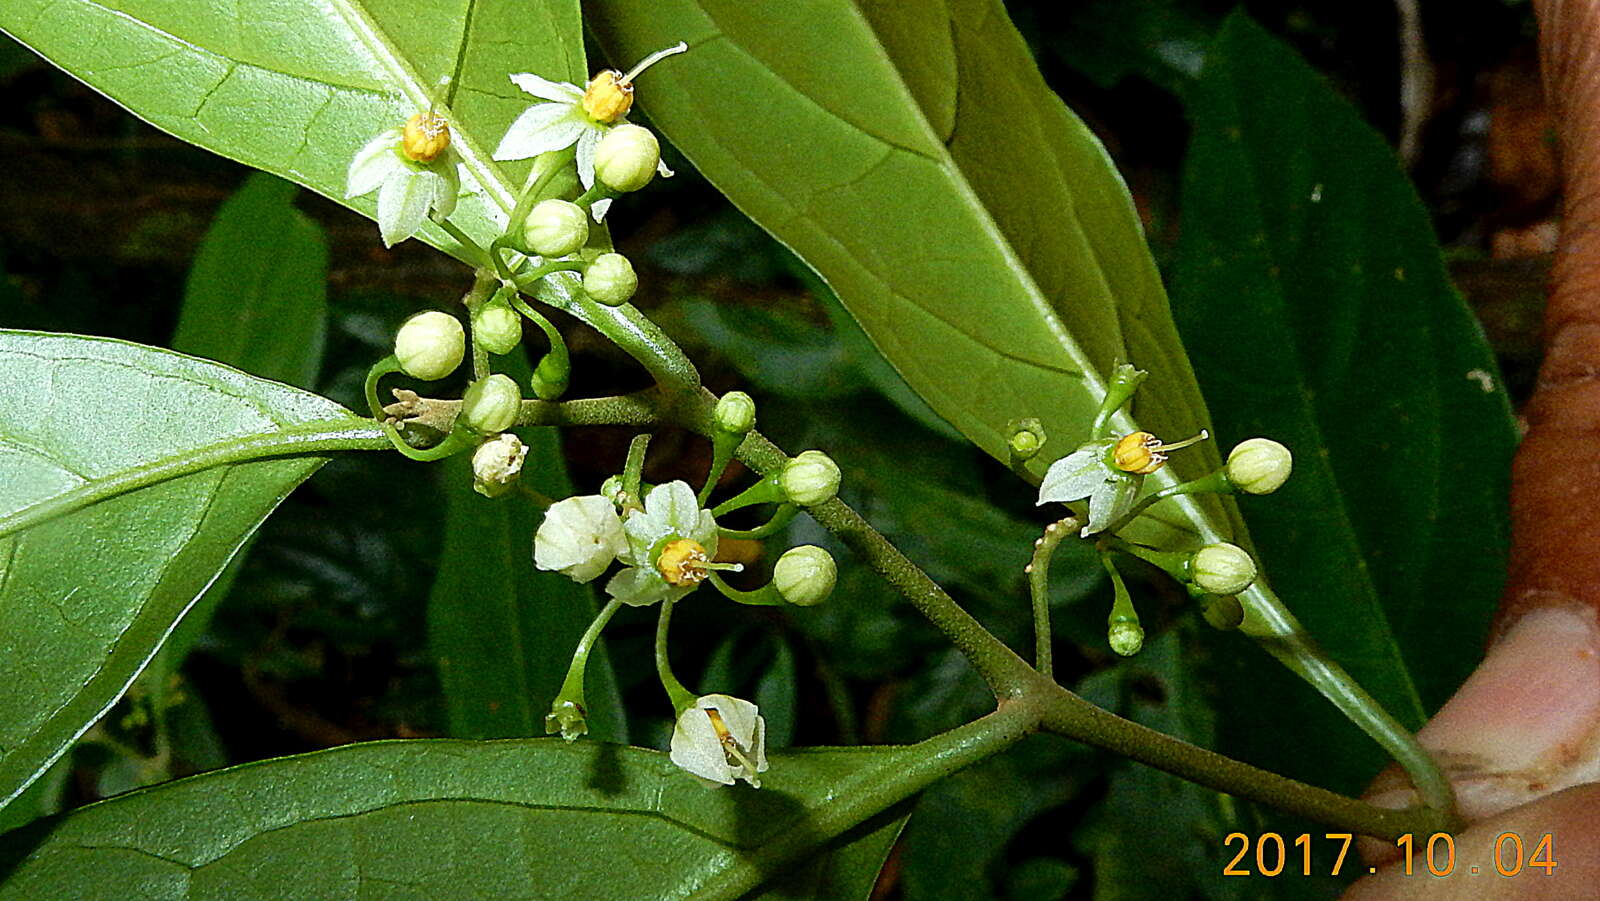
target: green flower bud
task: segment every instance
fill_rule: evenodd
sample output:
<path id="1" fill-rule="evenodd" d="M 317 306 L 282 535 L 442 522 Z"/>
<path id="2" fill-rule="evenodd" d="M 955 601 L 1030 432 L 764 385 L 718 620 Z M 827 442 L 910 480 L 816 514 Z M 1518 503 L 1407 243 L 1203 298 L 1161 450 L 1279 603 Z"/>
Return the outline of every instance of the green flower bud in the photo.
<path id="1" fill-rule="evenodd" d="M 441 311 L 431 310 L 413 315 L 402 324 L 396 335 L 395 344 L 395 355 L 403 371 L 413 377 L 429 381 L 443 378 L 455 370 L 463 360 L 465 351 L 465 334 L 461 323 L 454 317 Z"/>
<path id="2" fill-rule="evenodd" d="M 520 392 L 514 380 L 508 375 L 496 373 L 471 384 L 463 397 L 460 415 L 462 423 L 472 430 L 482 434 L 493 434 L 502 432 L 515 423 L 521 400 Z"/>
<path id="3" fill-rule="evenodd" d="M 1195 586 L 1208 593 L 1220 595 L 1234 595 L 1248 588 L 1255 581 L 1257 570 L 1253 558 L 1241 548 L 1228 542 L 1203 546 L 1191 557 L 1190 568 L 1191 578 Z"/>
<path id="4" fill-rule="evenodd" d="M 1202 615 L 1211 626 L 1220 630 L 1230 630 L 1238 628 L 1244 620 L 1244 608 L 1236 596 L 1203 595 L 1200 601 Z"/>
<path id="5" fill-rule="evenodd" d="M 619 192 L 632 192 L 644 187 L 655 176 L 660 160 L 660 147 L 658 139 L 648 129 L 632 124 L 624 124 L 611 129 L 601 140 L 595 150 L 594 164 L 596 177 L 605 185 Z"/>
<path id="6" fill-rule="evenodd" d="M 570 381 L 570 367 L 565 358 L 558 359 L 554 354 L 547 354 L 537 363 L 531 378 L 531 386 L 537 398 L 550 402 L 559 399 L 566 390 Z"/>
<path id="7" fill-rule="evenodd" d="M 783 554 L 775 565 L 772 583 L 784 600 L 798 606 L 812 606 L 820 603 L 830 595 L 835 585 L 837 576 L 836 564 L 831 554 L 823 548 L 811 545 L 793 547 Z"/>
<path id="8" fill-rule="evenodd" d="M 528 449 L 515 434 L 503 433 L 490 440 L 483 442 L 473 454 L 472 463 L 475 490 L 487 497 L 498 497 L 508 492 L 519 478 Z"/>
<path id="9" fill-rule="evenodd" d="M 1045 443 L 1045 432 L 1039 418 L 1028 418 L 1011 424 L 1012 433 L 1008 441 L 1008 446 L 1012 454 L 1019 460 L 1027 460 L 1036 455 Z"/>
<path id="10" fill-rule="evenodd" d="M 623 255 L 616 253 L 604 253 L 594 260 L 585 271 L 583 279 L 584 290 L 596 301 L 607 306 L 618 306 L 628 301 L 635 293 L 638 283 L 637 276 L 629 260 Z"/>
<path id="11" fill-rule="evenodd" d="M 588 214 L 580 207 L 569 201 L 551 198 L 541 201 L 533 207 L 524 223 L 524 238 L 528 247 L 541 257 L 558 257 L 570 254 L 584 246 L 588 239 Z"/>
<path id="12" fill-rule="evenodd" d="M 717 427 L 725 432 L 736 435 L 746 434 L 753 428 L 755 421 L 755 405 L 753 399 L 747 393 L 740 391 L 730 391 L 722 396 L 716 404 L 714 416 Z"/>
<path id="13" fill-rule="evenodd" d="M 1269 438 L 1250 438 L 1236 446 L 1229 454 L 1226 466 L 1227 478 L 1239 490 L 1249 494 L 1263 495 L 1275 492 L 1286 480 L 1292 472 L 1292 453 L 1283 445 Z"/>
<path id="14" fill-rule="evenodd" d="M 835 462 L 823 452 L 816 450 L 807 450 L 789 461 L 781 476 L 781 485 L 789 500 L 802 506 L 815 506 L 826 502 L 835 497 L 841 478 L 840 470 Z"/>
<path id="15" fill-rule="evenodd" d="M 1117 654 L 1124 657 L 1133 656 L 1141 649 L 1144 638 L 1144 631 L 1138 622 L 1120 621 L 1110 625 L 1108 632 L 1108 643 L 1112 650 Z"/>
<path id="16" fill-rule="evenodd" d="M 488 352 L 496 355 L 509 353 L 520 344 L 522 337 L 522 317 L 503 299 L 494 299 L 480 306 L 472 316 L 473 338 Z"/>
<path id="17" fill-rule="evenodd" d="M 554 734 L 559 732 L 566 741 L 573 741 L 588 732 L 584 708 L 576 702 L 571 700 L 558 700 L 552 706 L 551 712 L 545 718 L 546 734 Z"/>

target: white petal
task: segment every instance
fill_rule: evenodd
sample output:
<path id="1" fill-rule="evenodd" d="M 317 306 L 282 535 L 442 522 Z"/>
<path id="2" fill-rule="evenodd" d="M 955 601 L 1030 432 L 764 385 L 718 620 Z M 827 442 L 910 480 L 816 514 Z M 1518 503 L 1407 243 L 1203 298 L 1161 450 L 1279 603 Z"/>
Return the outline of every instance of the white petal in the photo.
<path id="1" fill-rule="evenodd" d="M 606 130 L 601 127 L 587 127 L 577 140 L 576 161 L 580 182 L 585 190 L 592 188 L 595 182 L 595 158 L 597 147 Z"/>
<path id="2" fill-rule="evenodd" d="M 613 202 L 612 198 L 604 198 L 594 201 L 591 207 L 591 214 L 595 222 L 602 222 Z"/>
<path id="3" fill-rule="evenodd" d="M 431 170 L 433 191 L 430 204 L 430 208 L 439 219 L 447 219 L 454 212 L 460 192 L 460 182 L 454 165 L 446 165 L 438 169 Z"/>
<path id="4" fill-rule="evenodd" d="M 670 759 L 676 765 L 697 776 L 726 785 L 731 785 L 735 782 L 734 774 L 714 728 L 704 709 L 697 705 L 684 710 L 678 719 L 671 741 Z"/>
<path id="5" fill-rule="evenodd" d="M 430 182 L 419 173 L 406 166 L 391 173 L 384 181 L 379 190 L 378 203 L 378 221 L 382 238 L 386 246 L 390 247 L 412 236 L 420 227 L 426 216 L 432 194 Z"/>
<path id="6" fill-rule="evenodd" d="M 611 502 L 598 495 L 566 498 L 551 506 L 535 535 L 534 552 L 536 566 L 541 569 L 562 572 L 578 582 L 587 582 L 600 575 L 627 546 L 622 530 L 622 525 Z"/>
<path id="7" fill-rule="evenodd" d="M 353 158 L 347 174 L 347 189 L 345 197 L 350 198 L 366 195 L 379 188 L 390 172 L 406 165 L 396 150 L 401 139 L 401 132 L 396 129 L 385 132 L 366 144 Z"/>
<path id="8" fill-rule="evenodd" d="M 661 177 L 666 178 L 673 177 L 676 173 L 668 167 L 663 160 L 658 160 L 658 166 L 657 164 L 658 173 Z"/>
<path id="9" fill-rule="evenodd" d="M 646 606 L 665 600 L 678 591 L 668 584 L 654 570 L 641 567 L 629 567 L 619 572 L 608 581 L 605 589 L 608 596 L 615 598 L 631 606 Z"/>
<path id="10" fill-rule="evenodd" d="M 1103 461 L 1104 448 L 1099 446 L 1080 449 L 1052 463 L 1046 472 L 1040 486 L 1038 504 L 1078 500 L 1088 496 L 1112 474 Z"/>
<path id="11" fill-rule="evenodd" d="M 1131 476 L 1107 480 L 1092 492 L 1089 498 L 1089 521 L 1080 534 L 1084 537 L 1102 531 L 1130 508 L 1133 497 L 1137 490 L 1139 482 Z"/>
<path id="12" fill-rule="evenodd" d="M 494 160 L 502 161 L 523 159 L 569 146 L 579 139 L 586 127 L 575 107 L 561 103 L 541 103 L 529 107 L 512 123 L 493 155 Z"/>
<path id="13" fill-rule="evenodd" d="M 523 91 L 545 100 L 572 103 L 582 100 L 585 91 L 569 83 L 553 82 L 532 73 L 518 73 L 509 75 L 510 80 Z"/>

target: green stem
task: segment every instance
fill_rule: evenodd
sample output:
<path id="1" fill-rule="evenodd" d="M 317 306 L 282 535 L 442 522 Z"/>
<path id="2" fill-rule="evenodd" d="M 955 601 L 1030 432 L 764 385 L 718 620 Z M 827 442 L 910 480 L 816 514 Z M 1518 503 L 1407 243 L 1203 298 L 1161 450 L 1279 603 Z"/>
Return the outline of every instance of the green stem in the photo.
<path id="1" fill-rule="evenodd" d="M 631 439 L 625 462 L 623 476 L 623 490 L 628 496 L 641 502 L 643 501 L 643 494 L 641 489 L 642 473 L 649 442 L 651 437 L 650 433 L 643 433 Z"/>
<path id="2" fill-rule="evenodd" d="M 658 675 L 673 707 L 675 715 L 695 705 L 697 696 L 684 687 L 672 671 L 668 653 L 668 634 L 670 619 L 675 602 L 669 599 L 662 602 L 655 639 L 655 658 Z"/>
<path id="3" fill-rule="evenodd" d="M 385 375 L 403 371 L 396 356 L 391 354 L 373 364 L 369 369 L 364 385 L 365 395 L 373 417 L 381 422 L 386 417 L 378 393 L 378 386 L 381 378 Z"/>
<path id="4" fill-rule="evenodd" d="M 447 220 L 432 219 L 432 221 L 461 246 L 463 250 L 469 252 L 474 258 L 473 265 L 479 267 L 489 265 L 489 255 L 481 245 L 459 228 Z"/>
<path id="5" fill-rule="evenodd" d="M 575 650 L 566 675 L 553 705 L 556 706 L 567 700 L 586 710 L 584 683 L 588 658 L 602 631 L 622 605 L 621 599 L 612 598 L 599 612 L 583 634 Z"/>
<path id="6" fill-rule="evenodd" d="M 462 302 L 468 313 L 468 322 L 476 324 L 476 313 L 493 294 L 500 282 L 488 269 L 481 267 L 476 271 L 473 287 L 462 297 Z M 479 341 L 476 328 L 473 328 L 471 338 L 471 350 L 474 379 L 482 379 L 490 375 L 489 354 Z"/>
<path id="7" fill-rule="evenodd" d="M 719 532 L 722 537 L 759 540 L 770 537 L 789 525 L 800 511 L 799 506 L 791 503 L 782 503 L 769 521 L 753 529 L 744 530 L 719 527 Z"/>
<path id="8" fill-rule="evenodd" d="M 539 200 L 545 199 L 544 190 L 558 173 L 574 159 L 575 151 L 571 147 L 539 155 L 535 159 L 523 188 L 510 215 L 506 234 L 520 235 L 528 213 Z"/>
<path id="9" fill-rule="evenodd" d="M 587 267 L 586 263 L 580 260 L 555 260 L 545 262 L 531 270 L 516 277 L 514 281 L 518 289 L 525 292 L 530 291 L 537 286 L 538 282 L 548 276 L 560 272 L 582 272 Z"/>
<path id="10" fill-rule="evenodd" d="M 788 503 L 787 494 L 783 490 L 779 481 L 782 470 L 781 465 L 774 472 L 767 475 L 732 498 L 726 500 L 712 509 L 713 515 L 719 517 L 731 512 L 751 506 L 773 503 L 784 504 Z"/>
<path id="11" fill-rule="evenodd" d="M 718 428 L 712 436 L 713 460 L 702 487 L 697 497 L 699 504 L 704 507 L 733 457 L 735 451 L 744 438 L 743 434 L 733 434 Z"/>
<path id="12" fill-rule="evenodd" d="M 1064 537 L 1076 532 L 1080 526 L 1078 518 L 1069 516 L 1048 526 L 1040 539 L 1036 540 L 1031 562 L 1027 568 L 1033 609 L 1036 652 L 1035 669 L 1046 678 L 1053 678 L 1052 644 L 1053 636 L 1049 606 L 1049 565 L 1054 552 Z"/>
<path id="13" fill-rule="evenodd" d="M 1202 493 L 1212 493 L 1231 494 L 1236 490 L 1231 482 L 1227 478 L 1225 469 L 1220 469 L 1208 475 L 1194 480 L 1170 485 L 1143 498 L 1119 518 L 1115 520 L 1103 530 L 1107 534 L 1114 534 L 1156 503 L 1171 497 Z"/>
<path id="14" fill-rule="evenodd" d="M 324 456 L 336 451 L 390 449 L 389 438 L 368 420 L 345 418 L 340 420 L 291 426 L 273 432 L 228 439 L 189 450 L 145 464 L 128 468 L 85 483 L 41 502 L 0 517 L 0 538 L 105 500 L 215 467 L 270 458 L 297 456 Z"/>
<path id="15" fill-rule="evenodd" d="M 770 583 L 758 589 L 752 590 L 742 590 L 731 587 L 715 572 L 710 572 L 709 579 L 714 587 L 727 598 L 737 603 L 750 606 L 783 606 L 785 602 L 774 586 Z"/>

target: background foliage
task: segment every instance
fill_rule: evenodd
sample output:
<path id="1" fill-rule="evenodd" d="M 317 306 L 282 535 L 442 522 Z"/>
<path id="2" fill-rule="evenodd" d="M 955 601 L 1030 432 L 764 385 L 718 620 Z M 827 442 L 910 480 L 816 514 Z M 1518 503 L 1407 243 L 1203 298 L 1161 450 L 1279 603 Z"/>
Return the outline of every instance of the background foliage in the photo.
<path id="1" fill-rule="evenodd" d="M 1130 8 L 1111 2 L 1008 5 L 1045 77 L 1105 142 L 1131 186 L 1157 261 L 1165 265 L 1176 317 L 1224 442 L 1261 430 L 1290 437 L 1303 465 L 1289 492 L 1248 510 L 1269 569 L 1299 614 L 1406 719 L 1420 720 L 1461 677 L 1495 594 L 1509 416 L 1488 360 L 1440 271 L 1425 212 L 1462 257 L 1467 282 L 1525 283 L 1538 264 L 1483 260 L 1541 221 L 1537 177 L 1498 182 L 1472 118 L 1504 112 L 1526 44 L 1525 8 L 1486 1 L 1427 31 L 1448 82 L 1415 172 L 1430 206 L 1418 205 L 1377 135 L 1397 132 L 1394 26 L 1387 12 L 1320 4 L 1260 5 L 1265 31 L 1216 4 L 1173 1 Z M 2 826 L 174 776 L 369 738 L 530 736 L 591 601 L 582 590 L 462 559 L 459 534 L 497 533 L 491 552 L 524 569 L 531 511 L 507 506 L 474 519 L 459 473 L 370 456 L 330 463 L 280 509 L 142 680 L 49 774 L 0 815 Z M 258 176 L 141 126 L 67 77 L 12 49 L 0 71 L 9 97 L 0 138 L 16 160 L 0 177 L 0 324 L 162 343 L 313 389 L 358 409 L 360 377 L 405 315 L 460 291 L 464 269 L 415 243 L 378 251 L 369 222 L 268 176 Z M 1028 645 L 1022 566 L 1040 523 L 1025 486 L 965 442 L 875 354 L 900 306 L 855 324 L 826 286 L 668 151 L 678 176 L 619 206 L 616 242 L 645 272 L 643 306 L 700 361 L 710 386 L 757 391 L 763 428 L 787 448 L 826 447 L 845 469 L 846 497 L 1012 646 Z M 878 889 L 907 898 L 1252 897 L 1272 894 L 1274 880 L 1220 880 L 1222 834 L 1265 827 L 1264 813 L 1053 738 L 1038 738 L 938 786 L 920 800 Z M 908 742 L 968 720 L 989 706 L 982 686 L 950 648 L 871 574 L 846 563 L 836 598 L 818 609 L 778 612 L 689 604 L 677 616 L 678 670 L 700 688 L 755 696 L 778 745 Z M 1058 667 L 1086 696 L 1152 726 L 1350 791 L 1380 762 L 1373 748 L 1304 687 L 1196 621 L 1158 579 L 1143 587 L 1150 646 L 1137 660 L 1115 663 L 1103 646 L 1104 586 L 1087 558 L 1054 567 Z M 602 734 L 660 747 L 671 728 L 648 665 L 649 622 L 624 610 L 609 644 L 616 685 Z M 535 439 L 550 485 L 589 488 L 620 467 L 627 433 L 590 428 Z M 577 382 L 597 392 L 638 387 L 636 372 L 594 333 L 571 327 Z M 893 234 L 892 223 L 921 214 L 889 184 L 859 236 L 864 246 L 962 245 L 961 232 Z M 1462 558 L 1478 562 L 1451 600 L 1454 643 L 1418 639 L 1438 623 L 1421 588 Z M 1075 246 L 1070 224 L 1038 216 L 1006 222 L 1008 237 L 1046 261 Z M 708 463 L 702 443 L 670 434 L 657 441 L 647 479 L 695 478 Z M 1010 109 L 1014 61 L 967 70 L 968 114 Z M 1516 379 L 1525 366 L 1527 308 L 1501 304 L 1486 310 Z M 499 122 L 521 109 L 487 80 L 471 115 Z M 980 172 L 970 177 L 1004 209 L 1017 182 Z M 1017 291 L 1014 277 L 996 270 L 974 281 L 993 298 Z M 915 112 L 899 97 L 899 113 L 866 105 L 868 131 Z M 481 641 L 484 610 L 523 647 Z M 252 269 L 219 287 L 215 260 L 250 260 Z M 979 121 L 995 140 L 1027 143 L 1038 136 Z M 919 389 L 959 374 L 934 368 L 905 374 Z M 305 177 L 336 189 L 340 175 L 323 159 Z M 580 78 L 584 61 L 565 57 L 549 71 Z M 1156 846 L 1172 849 L 1170 869 L 1145 866 Z M 916 94 L 918 110 L 938 122 L 939 98 Z M 802 518 L 792 539 L 830 544 Z M 1416 488 L 1400 474 L 1421 469 L 1439 480 Z M 336 89 L 305 102 L 363 102 Z M 1317 532 L 1320 559 L 1288 522 Z M 990 387 L 1027 394 L 1013 379 L 993 375 Z M 1295 354 L 1238 354 L 1258 346 L 1295 348 Z M 571 612 L 529 619 L 532 604 Z M 264 139 L 256 164 L 284 149 Z M 337 86 L 346 74 L 300 72 Z M 1415 518 L 1389 517 L 1401 496 Z M 275 346 L 224 339 L 272 335 Z M 1390 364 L 1423 361 L 1403 379 Z M 359 753 L 405 755 L 404 744 Z M 1314 748 L 1284 738 L 1315 734 Z"/>

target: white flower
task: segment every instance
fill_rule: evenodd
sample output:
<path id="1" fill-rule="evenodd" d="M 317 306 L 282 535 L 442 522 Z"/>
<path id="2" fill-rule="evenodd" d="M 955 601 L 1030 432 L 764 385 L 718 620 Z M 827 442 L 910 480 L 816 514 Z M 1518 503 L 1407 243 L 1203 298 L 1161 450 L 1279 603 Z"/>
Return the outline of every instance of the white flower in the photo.
<path id="1" fill-rule="evenodd" d="M 634 511 L 623 525 L 628 548 L 619 556 L 629 566 L 611 578 L 606 587 L 607 594 L 631 605 L 642 606 L 684 597 L 707 577 L 717 550 L 718 528 L 710 511 L 701 508 L 693 490 L 683 481 L 673 481 L 656 487 L 646 496 L 643 511 Z"/>
<path id="2" fill-rule="evenodd" d="M 1112 438 L 1086 444 L 1067 456 L 1057 460 L 1048 468 L 1040 486 L 1038 504 L 1089 499 L 1089 521 L 1080 534 L 1085 537 L 1102 530 L 1128 511 L 1142 480 L 1141 476 L 1118 469 L 1108 457 L 1117 443 Z"/>
<path id="3" fill-rule="evenodd" d="M 623 525 L 611 501 L 599 495 L 569 497 L 550 506 L 535 536 L 534 555 L 538 569 L 559 571 L 578 582 L 587 582 L 597 577 L 619 556 L 628 551 L 628 542 L 623 531 Z"/>
<path id="4" fill-rule="evenodd" d="M 693 706 L 680 712 L 671 741 L 670 759 L 675 764 L 693 774 L 716 783 L 731 785 L 738 779 L 744 779 L 753 787 L 760 788 L 758 774 L 768 769 L 765 753 L 765 725 L 756 704 L 726 695 L 713 694 L 699 697 Z"/>
<path id="5" fill-rule="evenodd" d="M 528 108 L 512 123 L 493 154 L 496 161 L 520 160 L 576 145 L 576 160 L 580 181 L 586 191 L 595 184 L 595 152 L 600 140 L 611 128 L 626 122 L 626 113 L 632 102 L 632 80 L 647 67 L 662 58 L 686 50 L 688 46 L 681 43 L 651 55 L 625 74 L 609 70 L 598 73 L 590 82 L 587 90 L 570 83 L 554 82 L 532 73 L 511 74 L 509 79 L 523 91 L 543 101 Z M 603 198 L 592 205 L 591 212 L 597 222 L 602 220 L 612 201 Z M 657 163 L 661 177 L 669 177 L 674 173 L 663 163 Z"/>
<path id="6" fill-rule="evenodd" d="M 414 235 L 431 212 L 440 220 L 448 218 L 454 211 L 461 187 L 457 156 L 453 148 L 446 147 L 429 162 L 410 159 L 403 150 L 404 132 L 397 128 L 385 132 L 368 142 L 353 158 L 347 174 L 346 200 L 378 191 L 377 219 L 385 246 L 392 246 Z"/>

